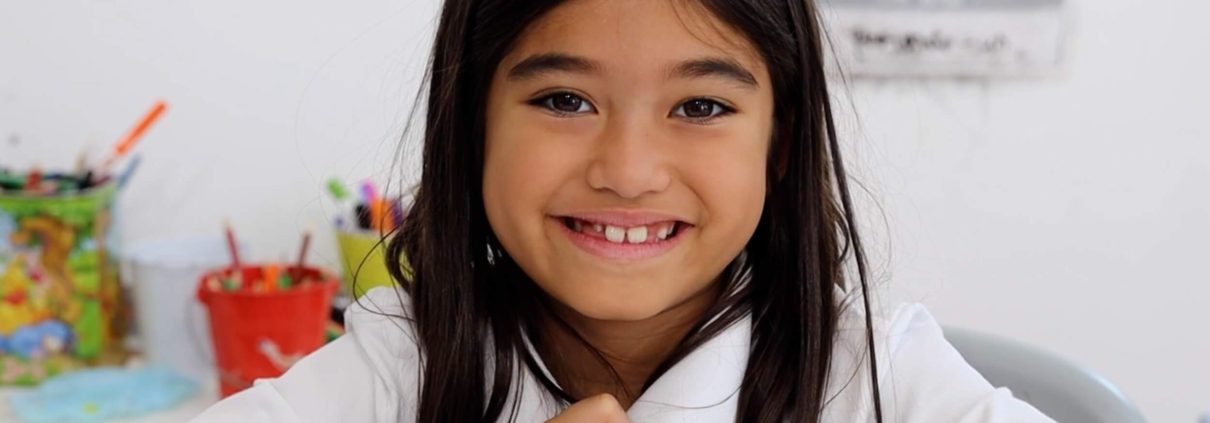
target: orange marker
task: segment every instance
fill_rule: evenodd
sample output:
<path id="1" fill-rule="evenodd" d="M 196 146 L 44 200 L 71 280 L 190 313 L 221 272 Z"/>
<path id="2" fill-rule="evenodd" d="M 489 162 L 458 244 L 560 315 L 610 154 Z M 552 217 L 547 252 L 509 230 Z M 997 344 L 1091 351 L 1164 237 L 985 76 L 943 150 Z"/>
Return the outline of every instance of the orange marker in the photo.
<path id="1" fill-rule="evenodd" d="M 384 212 L 382 224 L 384 233 L 389 233 L 395 230 L 395 229 L 398 224 L 395 217 L 396 213 L 396 206 L 390 202 L 385 198 L 380 198 L 379 201 L 382 205 Z"/>
<path id="2" fill-rule="evenodd" d="M 141 137 L 144 132 L 153 124 L 167 107 L 166 103 L 162 99 L 157 101 L 131 130 L 122 137 L 115 145 L 114 149 L 102 164 L 97 175 L 99 177 L 118 159 L 129 151 Z"/>
<path id="3" fill-rule="evenodd" d="M 263 271 L 263 290 L 266 292 L 272 292 L 277 290 L 280 277 L 280 268 L 278 264 L 275 263 L 265 264 Z"/>
<path id="4" fill-rule="evenodd" d="M 384 199 L 385 207 L 387 211 L 385 218 L 386 220 L 386 232 L 390 233 L 396 229 L 401 224 L 402 208 L 397 199 L 394 201 L 388 201 Z"/>
<path id="5" fill-rule="evenodd" d="M 386 223 L 384 220 L 386 212 L 386 203 L 378 198 L 376 198 L 370 201 L 371 223 L 371 227 L 376 231 L 380 233 L 385 233 Z"/>

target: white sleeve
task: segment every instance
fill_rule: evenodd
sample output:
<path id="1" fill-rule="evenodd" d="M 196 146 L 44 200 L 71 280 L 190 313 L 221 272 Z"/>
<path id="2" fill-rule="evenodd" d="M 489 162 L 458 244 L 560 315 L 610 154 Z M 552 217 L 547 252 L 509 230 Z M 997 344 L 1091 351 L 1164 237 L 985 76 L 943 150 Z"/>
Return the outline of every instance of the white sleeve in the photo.
<path id="1" fill-rule="evenodd" d="M 392 421 L 395 414 L 391 408 L 394 401 L 383 402 L 376 399 L 391 397 L 388 389 L 375 377 L 351 335 L 345 335 L 304 358 L 291 367 L 289 371 L 279 378 L 258 380 L 253 386 L 216 404 L 192 421 L 197 423 L 224 422 L 291 423 L 296 422 L 361 422 Z"/>
<path id="2" fill-rule="evenodd" d="M 887 345 L 890 355 L 887 365 L 890 374 L 880 377 L 884 403 L 890 401 L 897 422 L 967 422 L 971 423 L 1054 422 L 1028 404 L 1015 398 L 1008 389 L 994 387 L 963 359 L 957 350 L 944 338 L 941 328 L 928 311 L 920 303 L 900 306 L 889 321 Z"/>
<path id="3" fill-rule="evenodd" d="M 398 422 L 414 418 L 415 388 L 418 371 L 418 353 L 408 326 L 387 314 L 398 316 L 406 313 L 396 294 L 386 288 L 376 288 L 363 296 L 361 303 L 352 304 L 346 314 L 348 333 L 297 362 L 280 378 L 256 380 L 254 386 L 223 400 L 191 421 L 197 423 L 241 422 L 262 423 L 326 422 Z"/>

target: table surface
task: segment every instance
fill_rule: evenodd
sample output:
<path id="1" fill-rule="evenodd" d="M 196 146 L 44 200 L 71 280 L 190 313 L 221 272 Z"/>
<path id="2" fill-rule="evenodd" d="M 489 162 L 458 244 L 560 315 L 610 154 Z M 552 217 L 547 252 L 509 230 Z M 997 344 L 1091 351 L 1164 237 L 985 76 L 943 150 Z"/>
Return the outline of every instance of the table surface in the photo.
<path id="1" fill-rule="evenodd" d="M 185 422 L 198 415 L 218 400 L 217 388 L 215 383 L 201 385 L 198 393 L 175 408 L 169 409 L 135 418 L 125 419 L 108 420 L 107 422 L 127 423 L 176 423 Z M 21 422 L 14 413 L 9 402 L 9 397 L 12 393 L 24 391 L 31 388 L 0 387 L 0 422 L 6 423 L 11 422 L 16 423 Z"/>

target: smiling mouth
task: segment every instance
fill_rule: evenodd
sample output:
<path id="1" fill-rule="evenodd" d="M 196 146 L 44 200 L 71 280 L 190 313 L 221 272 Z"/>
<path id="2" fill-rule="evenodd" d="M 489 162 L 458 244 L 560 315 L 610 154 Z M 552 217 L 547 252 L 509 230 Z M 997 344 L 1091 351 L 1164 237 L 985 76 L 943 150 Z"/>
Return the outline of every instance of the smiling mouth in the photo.
<path id="1" fill-rule="evenodd" d="M 562 224 L 572 232 L 617 244 L 657 244 L 667 242 L 675 238 L 692 225 L 679 221 L 666 221 L 643 225 L 624 227 L 589 221 L 572 217 L 558 217 Z"/>

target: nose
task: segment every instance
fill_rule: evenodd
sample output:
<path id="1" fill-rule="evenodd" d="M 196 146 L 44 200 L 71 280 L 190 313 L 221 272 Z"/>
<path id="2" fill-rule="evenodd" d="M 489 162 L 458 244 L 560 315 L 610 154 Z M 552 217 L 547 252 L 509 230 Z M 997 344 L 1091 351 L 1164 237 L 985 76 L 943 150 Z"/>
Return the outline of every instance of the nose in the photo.
<path id="1" fill-rule="evenodd" d="M 656 124 L 640 117 L 631 115 L 616 117 L 607 123 L 597 142 L 596 154 L 589 166 L 587 173 L 588 184 L 595 190 L 602 191 L 608 190 L 623 198 L 632 199 L 648 194 L 661 192 L 668 189 L 673 178 L 666 146 L 660 142 L 659 131 Z"/>

